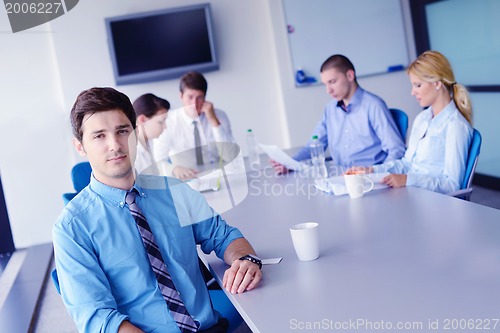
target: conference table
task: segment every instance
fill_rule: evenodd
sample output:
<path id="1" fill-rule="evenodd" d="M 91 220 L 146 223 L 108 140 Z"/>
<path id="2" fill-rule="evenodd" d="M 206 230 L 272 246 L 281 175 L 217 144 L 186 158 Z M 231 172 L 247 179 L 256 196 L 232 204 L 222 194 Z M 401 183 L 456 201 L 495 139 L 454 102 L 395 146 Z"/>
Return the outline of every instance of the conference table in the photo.
<path id="1" fill-rule="evenodd" d="M 312 179 L 297 172 L 276 176 L 269 165 L 261 169 L 250 171 L 229 185 L 231 192 L 247 193 L 242 200 L 232 200 L 232 205 L 221 214 L 228 223 L 239 228 L 252 245 L 261 258 L 282 258 L 281 262 L 263 266 L 263 280 L 255 290 L 235 295 L 226 293 L 253 332 L 276 332 L 328 330 L 342 332 L 380 332 L 389 331 L 422 332 L 453 331 L 470 332 L 478 330 L 500 331 L 500 211 L 445 195 L 413 187 L 388 188 L 371 191 L 359 199 L 350 199 L 348 195 L 337 196 L 317 190 Z M 294 251 L 289 229 L 293 224 L 311 221 L 318 222 L 320 234 L 320 257 L 313 261 L 299 261 Z M 203 258 L 220 284 L 228 266 L 212 253 Z M 215 202 L 228 194 L 222 191 L 204 193 L 209 202 Z"/>

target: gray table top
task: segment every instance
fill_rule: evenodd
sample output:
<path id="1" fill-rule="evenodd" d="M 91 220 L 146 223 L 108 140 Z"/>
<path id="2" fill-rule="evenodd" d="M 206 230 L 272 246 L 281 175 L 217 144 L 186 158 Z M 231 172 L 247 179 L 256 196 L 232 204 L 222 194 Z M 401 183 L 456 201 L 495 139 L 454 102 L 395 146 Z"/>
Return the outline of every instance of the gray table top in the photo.
<path id="1" fill-rule="evenodd" d="M 465 327 L 462 332 L 482 328 L 500 332 L 500 211 L 436 193 L 416 188 L 384 189 L 370 192 L 360 199 L 325 194 L 315 189 L 310 179 L 304 179 L 297 172 L 276 178 L 269 169 L 247 173 L 247 196 L 221 215 L 230 223 L 239 228 L 254 247 L 261 258 L 283 257 L 282 263 L 263 266 L 264 279 L 257 289 L 238 295 L 228 295 L 253 332 L 283 332 L 301 330 L 328 330 L 365 332 L 389 330 L 400 331 L 436 331 Z M 289 232 L 290 225 L 309 221 L 319 222 L 320 231 L 320 256 L 316 261 L 300 262 L 295 255 Z M 215 275 L 221 280 L 227 266 L 213 254 L 204 257 Z M 209 201 L 225 193 L 207 193 Z"/>

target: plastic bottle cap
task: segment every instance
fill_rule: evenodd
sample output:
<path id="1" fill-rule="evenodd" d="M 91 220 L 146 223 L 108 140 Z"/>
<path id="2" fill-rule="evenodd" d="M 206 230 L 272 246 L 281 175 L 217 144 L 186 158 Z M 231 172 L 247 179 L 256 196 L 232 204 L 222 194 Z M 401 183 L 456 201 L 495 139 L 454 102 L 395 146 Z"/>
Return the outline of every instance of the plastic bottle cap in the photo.
<path id="1" fill-rule="evenodd" d="M 248 129 L 247 132 L 252 132 L 252 129 Z"/>
<path id="2" fill-rule="evenodd" d="M 313 140 L 317 140 L 318 138 L 317 134 L 316 136 L 315 134 L 312 138 Z"/>

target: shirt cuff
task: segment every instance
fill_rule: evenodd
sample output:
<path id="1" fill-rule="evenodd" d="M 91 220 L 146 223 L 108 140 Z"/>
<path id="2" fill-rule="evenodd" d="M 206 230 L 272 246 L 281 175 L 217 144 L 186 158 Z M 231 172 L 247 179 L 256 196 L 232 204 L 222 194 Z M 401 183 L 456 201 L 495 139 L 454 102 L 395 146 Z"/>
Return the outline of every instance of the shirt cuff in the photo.
<path id="1" fill-rule="evenodd" d="M 406 186 L 415 186 L 417 183 L 418 177 L 416 175 L 409 173 L 408 172 L 407 177 Z"/>
<path id="2" fill-rule="evenodd" d="M 218 124 L 220 125 L 216 127 L 212 127 L 212 131 L 214 135 L 214 138 L 216 142 L 224 142 L 225 134 L 221 124 Z"/>

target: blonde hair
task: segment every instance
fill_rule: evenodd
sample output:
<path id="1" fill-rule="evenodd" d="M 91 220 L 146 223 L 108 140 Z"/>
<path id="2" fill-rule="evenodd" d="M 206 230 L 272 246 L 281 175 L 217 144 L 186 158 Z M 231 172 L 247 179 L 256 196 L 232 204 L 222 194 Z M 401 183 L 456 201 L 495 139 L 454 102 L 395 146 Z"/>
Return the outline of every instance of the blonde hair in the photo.
<path id="1" fill-rule="evenodd" d="M 437 51 L 430 50 L 423 53 L 408 67 L 407 72 L 415 75 L 426 82 L 432 83 L 440 81 L 451 95 L 456 106 L 468 122 L 472 125 L 472 119 L 473 117 L 471 101 L 467 90 L 464 86 L 456 82 L 453 71 L 449 62 L 446 57 Z"/>

